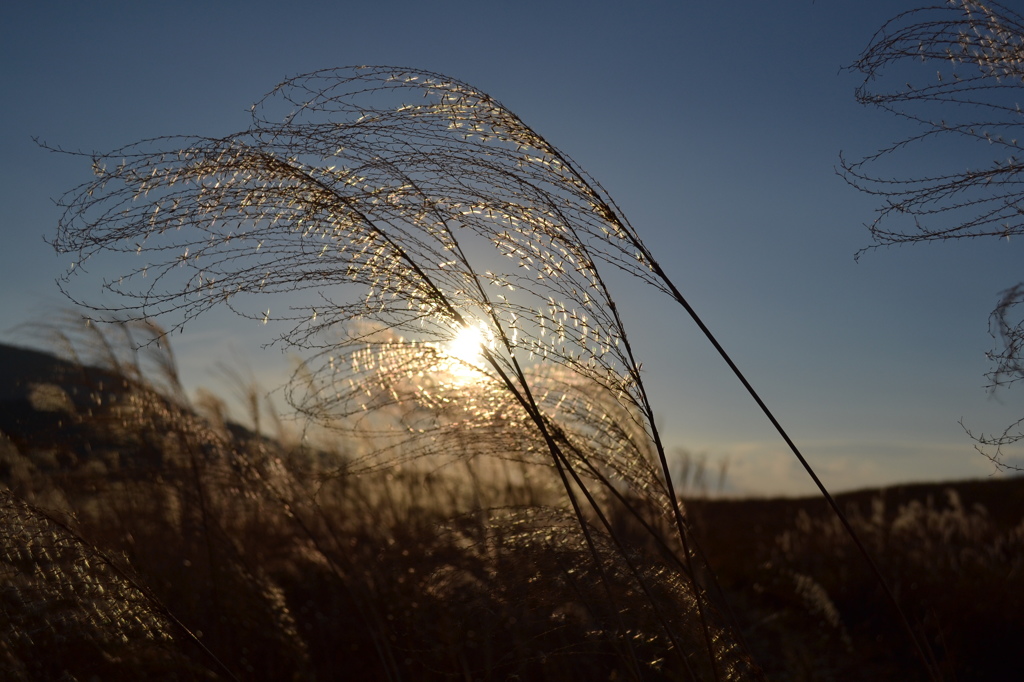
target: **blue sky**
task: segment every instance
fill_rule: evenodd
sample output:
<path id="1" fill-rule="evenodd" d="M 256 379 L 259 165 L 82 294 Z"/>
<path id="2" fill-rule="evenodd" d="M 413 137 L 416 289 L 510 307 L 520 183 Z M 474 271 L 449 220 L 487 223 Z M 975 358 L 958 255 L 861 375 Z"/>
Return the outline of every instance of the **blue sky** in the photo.
<path id="1" fill-rule="evenodd" d="M 156 3 L 100 2 L 6 3 L 0 11 L 0 83 L 5 94 L 0 141 L 3 248 L 0 252 L 0 340 L 26 344 L 16 325 L 40 319 L 65 305 L 53 281 L 72 261 L 44 244 L 60 216 L 51 199 L 89 178 L 88 160 L 46 153 L 32 142 L 33 136 L 69 149 L 108 150 L 147 137 L 176 133 L 220 135 L 246 127 L 248 106 L 286 76 L 347 64 L 392 64 L 441 72 L 471 83 L 496 97 L 601 182 L 779 417 L 829 486 L 837 490 L 897 482 L 987 476 L 993 472 L 957 423 L 961 418 L 976 431 L 998 430 L 1024 412 L 1019 391 L 990 395 L 985 387 L 988 314 L 1002 289 L 1016 283 L 1019 244 L 1004 241 L 932 245 L 873 251 L 854 263 L 854 252 L 866 245 L 875 203 L 846 185 L 834 172 L 839 152 L 864 155 L 908 132 L 899 122 L 854 103 L 857 76 L 844 71 L 886 19 L 914 2 L 808 2 L 732 2 L 728 6 L 674 2 L 596 2 Z M 728 482 L 735 492 L 800 493 L 812 486 L 743 390 L 688 321 L 651 292 L 636 288 L 623 293 L 618 301 L 642 357 L 668 442 L 729 464 Z M 187 385 L 217 387 L 211 369 L 241 356 L 268 387 L 284 380 L 290 361 L 287 352 L 260 349 L 270 334 L 242 320 L 221 315 L 204 318 L 173 340 Z M 907 166 L 931 161 L 907 156 Z"/>

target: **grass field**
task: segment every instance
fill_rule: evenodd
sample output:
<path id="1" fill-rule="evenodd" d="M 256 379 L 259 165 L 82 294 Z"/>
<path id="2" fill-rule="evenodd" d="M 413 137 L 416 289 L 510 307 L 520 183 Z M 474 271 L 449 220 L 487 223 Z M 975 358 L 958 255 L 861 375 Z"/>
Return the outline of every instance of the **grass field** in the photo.
<path id="1" fill-rule="evenodd" d="M 554 468 L 525 457 L 425 455 L 402 457 L 401 447 L 389 443 L 390 465 L 364 457 L 377 446 L 324 431 L 316 439 L 280 426 L 270 438 L 226 421 L 224 405 L 210 395 L 193 405 L 176 393 L 172 362 L 147 366 L 138 358 L 93 370 L 36 352 L 5 348 L 0 478 L 7 489 L 0 498 L 0 569 L 5 573 L 0 599 L 0 678 L 12 680 L 334 680 L 594 680 L 645 679 L 912 680 L 926 677 L 877 586 L 822 499 L 707 500 L 699 490 L 683 490 L 686 514 L 694 531 L 703 609 L 670 550 L 677 550 L 661 510 L 635 498 L 640 517 L 607 502 L 612 534 L 595 522 L 585 535 L 561 493 Z M 946 679 L 1003 680 L 1016 668 L 1024 625 L 1024 480 L 1005 479 L 864 491 L 839 497 Z M 252 422 L 272 425 L 254 388 Z"/>

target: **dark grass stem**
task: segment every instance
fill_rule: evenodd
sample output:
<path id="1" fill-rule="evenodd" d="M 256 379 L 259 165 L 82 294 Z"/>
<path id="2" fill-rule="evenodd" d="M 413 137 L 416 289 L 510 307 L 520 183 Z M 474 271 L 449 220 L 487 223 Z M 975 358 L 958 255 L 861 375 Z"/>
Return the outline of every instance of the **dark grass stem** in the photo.
<path id="1" fill-rule="evenodd" d="M 749 394 L 806 471 L 856 547 L 885 593 L 888 601 L 893 608 L 920 661 L 927 671 L 933 682 L 940 682 L 941 677 L 931 657 L 915 632 L 885 577 L 845 514 L 795 443 L 740 369 L 691 305 L 665 276 L 664 280 L 671 289 L 673 297 L 683 307 Z M 651 260 L 656 272 L 661 272 L 660 266 Z"/>

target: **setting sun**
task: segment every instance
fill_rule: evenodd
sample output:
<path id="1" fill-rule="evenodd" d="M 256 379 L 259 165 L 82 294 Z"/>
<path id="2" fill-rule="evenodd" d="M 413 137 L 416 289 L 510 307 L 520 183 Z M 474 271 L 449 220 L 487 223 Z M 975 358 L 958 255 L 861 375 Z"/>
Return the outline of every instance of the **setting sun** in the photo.
<path id="1" fill-rule="evenodd" d="M 475 324 L 462 327 L 444 348 L 444 353 L 452 359 L 448 369 L 455 378 L 465 380 L 477 374 L 484 360 L 483 350 L 491 345 L 493 335 L 480 324 Z"/>

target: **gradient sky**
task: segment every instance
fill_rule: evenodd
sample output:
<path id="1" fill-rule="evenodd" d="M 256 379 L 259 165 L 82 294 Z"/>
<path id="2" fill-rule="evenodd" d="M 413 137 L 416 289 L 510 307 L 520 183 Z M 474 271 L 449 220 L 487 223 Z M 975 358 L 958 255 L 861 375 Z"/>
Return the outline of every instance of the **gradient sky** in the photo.
<path id="1" fill-rule="evenodd" d="M 975 451 L 958 420 L 979 431 L 999 430 L 1024 412 L 1020 392 L 987 392 L 988 315 L 1001 290 L 1017 282 L 1018 243 L 970 242 L 877 250 L 854 262 L 853 254 L 868 243 L 875 201 L 849 187 L 833 172 L 841 150 L 856 158 L 908 133 L 900 122 L 854 103 L 857 75 L 844 71 L 887 18 L 918 3 L 879 1 L 767 3 L 753 0 L 728 3 L 638 2 L 381 2 L 368 3 L 8 2 L 0 10 L 0 82 L 5 96 L 0 133 L 3 247 L 0 251 L 0 340 L 26 345 L 18 324 L 41 319 L 66 305 L 53 281 L 73 261 L 45 245 L 60 215 L 51 200 L 90 177 L 88 160 L 46 153 L 32 142 L 34 136 L 64 148 L 105 151 L 147 137 L 171 134 L 221 135 L 246 127 L 249 105 L 285 77 L 327 67 L 361 64 L 401 65 L 446 73 L 491 94 L 601 181 L 833 490 L 899 482 L 989 476 L 994 467 Z M 652 292 L 634 287 L 618 299 L 644 364 L 667 441 L 717 462 L 727 458 L 729 490 L 770 494 L 810 492 L 812 485 L 735 379 L 686 318 Z M 243 320 L 220 315 L 204 318 L 173 339 L 187 386 L 217 388 L 213 367 L 241 356 L 268 387 L 285 379 L 289 354 L 260 348 L 270 333 Z M 908 168 L 929 159 L 907 157 Z"/>

